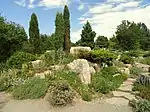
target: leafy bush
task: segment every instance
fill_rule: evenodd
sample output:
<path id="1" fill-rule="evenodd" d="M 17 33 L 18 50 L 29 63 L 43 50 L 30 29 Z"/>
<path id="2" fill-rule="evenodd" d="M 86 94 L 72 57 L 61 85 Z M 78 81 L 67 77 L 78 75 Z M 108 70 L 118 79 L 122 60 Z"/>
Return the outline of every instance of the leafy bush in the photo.
<path id="1" fill-rule="evenodd" d="M 49 100 L 52 105 L 55 106 L 66 106 L 67 104 L 71 104 L 73 101 L 74 97 L 74 93 L 70 87 L 66 82 L 57 82 L 54 86 L 51 91 L 50 98 Z"/>
<path id="2" fill-rule="evenodd" d="M 93 50 L 91 53 L 92 60 L 97 63 L 102 65 L 103 64 L 112 65 L 112 61 L 118 57 L 113 53 L 109 51 L 105 50 Z"/>
<path id="3" fill-rule="evenodd" d="M 83 84 L 80 79 L 78 75 L 76 73 L 69 71 L 57 71 L 57 72 L 51 75 L 47 76 L 48 82 L 51 83 L 53 81 L 61 81 L 59 80 L 67 82 L 78 94 L 79 92 L 79 94 L 82 98 L 82 99 L 86 101 L 90 101 L 92 98 L 92 96 L 88 87 L 89 86 L 83 85 Z"/>
<path id="4" fill-rule="evenodd" d="M 150 65 L 150 57 L 147 57 L 143 59 L 140 61 L 143 65 L 144 64 Z"/>
<path id="5" fill-rule="evenodd" d="M 48 87 L 48 85 L 44 79 L 36 78 L 32 78 L 30 79 L 23 84 L 20 85 L 13 90 L 12 94 L 14 98 L 22 100 L 20 99 L 35 99 L 43 97 L 47 91 Z"/>
<path id="6" fill-rule="evenodd" d="M 4 91 L 12 88 L 12 89 L 17 86 L 24 82 L 26 80 L 28 80 L 24 77 L 23 76 L 23 75 L 27 75 L 28 73 L 23 74 L 22 75 L 23 71 L 21 71 L 14 69 L 9 69 L 6 71 L 1 71 L 0 74 L 0 91 Z"/>
<path id="7" fill-rule="evenodd" d="M 141 98 L 145 99 L 150 100 L 150 86 L 146 86 L 136 83 L 134 83 L 133 91 L 139 91 L 139 94 L 138 94 Z"/>
<path id="8" fill-rule="evenodd" d="M 123 54 L 120 59 L 120 61 L 121 61 L 125 64 L 133 64 L 134 62 L 133 58 L 130 56 Z"/>
<path id="9" fill-rule="evenodd" d="M 113 90 L 114 90 L 120 86 L 123 82 L 123 81 L 127 79 L 127 75 L 125 74 L 118 73 L 120 72 L 116 69 L 118 68 L 112 67 L 108 67 L 106 68 L 105 68 L 100 72 L 97 73 L 92 76 L 92 82 L 90 86 L 91 87 L 97 92 L 102 93 L 108 93 Z"/>
<path id="10" fill-rule="evenodd" d="M 113 63 L 115 66 L 120 67 L 125 67 L 125 64 L 124 63 L 120 61 L 114 60 Z"/>
<path id="11" fill-rule="evenodd" d="M 130 68 L 130 73 L 133 77 L 138 76 L 143 72 L 142 69 L 138 68 L 133 66 L 133 67 Z"/>
<path id="12" fill-rule="evenodd" d="M 92 94 L 90 88 L 89 89 L 88 85 L 81 85 L 80 88 L 79 93 L 81 96 L 81 98 L 85 101 L 91 101 L 92 99 Z"/>
<path id="13" fill-rule="evenodd" d="M 70 54 L 66 54 L 64 51 L 60 50 L 56 51 L 52 50 L 52 51 L 47 52 L 42 55 L 41 57 L 42 61 L 43 59 L 44 61 L 47 66 L 51 65 L 60 64 L 67 64 L 73 61 L 74 59 L 74 57 Z"/>
<path id="14" fill-rule="evenodd" d="M 79 50 L 77 54 L 77 58 L 81 59 L 85 59 L 89 61 L 92 61 L 91 56 L 91 52 L 86 50 Z"/>
<path id="15" fill-rule="evenodd" d="M 145 57 L 150 57 L 150 51 L 146 53 L 142 56 Z"/>
<path id="16" fill-rule="evenodd" d="M 142 51 L 138 50 L 134 50 L 130 51 L 125 53 L 125 54 L 132 57 L 138 57 L 142 55 Z"/>
<path id="17" fill-rule="evenodd" d="M 141 100 L 137 102 L 135 106 L 135 111 L 138 112 L 150 112 L 150 101 L 146 100 Z"/>
<path id="18" fill-rule="evenodd" d="M 7 60 L 6 64 L 11 67 L 16 68 L 21 68 L 23 63 L 26 63 L 27 62 L 36 60 L 36 56 L 33 55 L 29 53 L 21 52 L 17 52 L 15 53 Z"/>

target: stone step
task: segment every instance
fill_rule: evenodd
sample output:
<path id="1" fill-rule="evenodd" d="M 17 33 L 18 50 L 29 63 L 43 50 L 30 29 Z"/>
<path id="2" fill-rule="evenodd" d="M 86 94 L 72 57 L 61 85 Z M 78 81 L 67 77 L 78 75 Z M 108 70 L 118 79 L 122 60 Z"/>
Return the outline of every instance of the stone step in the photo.
<path id="1" fill-rule="evenodd" d="M 121 85 L 117 90 L 129 92 L 132 92 L 133 85 Z"/>
<path id="2" fill-rule="evenodd" d="M 115 97 L 122 97 L 129 100 L 136 99 L 136 98 L 133 94 L 125 92 L 119 91 L 113 91 L 114 98 Z"/>

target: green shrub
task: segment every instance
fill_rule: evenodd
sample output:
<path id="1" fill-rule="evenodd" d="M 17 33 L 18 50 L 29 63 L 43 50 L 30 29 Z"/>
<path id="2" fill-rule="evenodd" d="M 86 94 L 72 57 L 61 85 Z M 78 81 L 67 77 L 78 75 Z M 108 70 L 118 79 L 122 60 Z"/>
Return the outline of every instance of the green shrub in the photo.
<path id="1" fill-rule="evenodd" d="M 80 94 L 82 99 L 85 101 L 91 101 L 92 99 L 92 94 L 90 88 L 89 89 L 88 85 L 81 85 L 79 90 L 79 94 Z"/>
<path id="2" fill-rule="evenodd" d="M 150 65 L 150 57 L 147 57 L 143 59 L 140 61 L 143 65 L 144 64 Z"/>
<path id="3" fill-rule="evenodd" d="M 79 50 L 76 56 L 77 56 L 77 58 L 81 59 L 85 59 L 89 61 L 92 61 L 91 56 L 91 52 L 86 50 Z"/>
<path id="4" fill-rule="evenodd" d="M 6 71 L 1 71 L 0 74 L 0 91 L 4 91 L 15 87 L 18 85 L 19 85 L 25 81 L 27 79 L 21 78 L 22 76 L 21 77 L 22 73 L 22 72 L 18 70 L 14 69 L 9 69 Z"/>
<path id="5" fill-rule="evenodd" d="M 47 79 L 50 84 L 52 81 L 59 81 L 61 80 L 66 82 L 81 96 L 83 100 L 88 101 L 93 98 L 92 97 L 92 96 L 88 87 L 88 86 L 83 85 L 83 84 L 80 79 L 78 75 L 76 73 L 69 71 L 57 71 L 57 72 L 51 75 L 47 76 Z"/>
<path id="6" fill-rule="evenodd" d="M 133 66 L 133 67 L 130 68 L 130 73 L 133 77 L 138 76 L 143 72 L 142 69 L 138 68 Z"/>
<path id="7" fill-rule="evenodd" d="M 124 81 L 126 80 L 128 76 L 125 74 L 118 73 L 120 72 L 116 69 L 118 68 L 112 67 L 107 67 L 105 68 L 100 72 L 98 72 L 92 76 L 92 82 L 90 86 L 92 88 L 97 92 L 102 93 L 108 93 L 113 90 L 114 90 L 120 86 L 123 82 Z"/>
<path id="8" fill-rule="evenodd" d="M 134 62 L 133 58 L 130 56 L 124 54 L 122 55 L 121 56 L 120 61 L 121 61 L 125 64 L 133 64 Z"/>
<path id="9" fill-rule="evenodd" d="M 141 100 L 137 102 L 135 106 L 135 111 L 138 112 L 150 112 L 150 101 L 146 100 Z"/>
<path id="10" fill-rule="evenodd" d="M 22 100 L 20 99 L 35 99 L 43 97 L 47 91 L 48 87 L 48 85 L 44 79 L 35 78 L 31 78 L 33 79 L 30 79 L 23 84 L 20 85 L 13 90 L 12 94 L 14 98 Z"/>
<path id="11" fill-rule="evenodd" d="M 113 63 L 115 66 L 120 67 L 125 67 L 125 64 L 122 62 L 115 60 L 114 59 Z"/>
<path id="12" fill-rule="evenodd" d="M 52 89 L 51 88 L 51 93 L 49 99 L 50 103 L 54 106 L 66 106 L 67 104 L 71 104 L 73 101 L 74 97 L 74 93 L 70 87 L 69 84 L 68 84 L 65 82 L 56 82 L 56 83 Z"/>
<path id="13" fill-rule="evenodd" d="M 142 55 L 142 51 L 138 50 L 131 50 L 133 51 L 129 51 L 125 53 L 127 55 L 133 57 L 138 57 Z"/>
<path id="14" fill-rule="evenodd" d="M 142 56 L 145 57 L 150 57 L 150 51 L 146 53 Z"/>
<path id="15" fill-rule="evenodd" d="M 112 66 L 112 61 L 118 57 L 113 53 L 109 51 L 105 50 L 100 50 L 102 49 L 98 50 L 93 50 L 91 53 L 92 60 L 97 63 L 103 65 L 101 64 L 106 64 L 110 66 L 111 64 Z"/>
<path id="16" fill-rule="evenodd" d="M 133 91 L 139 91 L 139 94 L 138 94 L 141 98 L 145 99 L 150 100 L 150 86 L 146 86 L 136 83 L 134 83 Z"/>
<path id="17" fill-rule="evenodd" d="M 37 59 L 36 56 L 33 55 L 29 53 L 21 52 L 17 52 L 15 53 L 7 60 L 6 64 L 11 67 L 16 68 L 21 68 L 23 63 L 30 62 L 28 61 L 33 61 Z"/>

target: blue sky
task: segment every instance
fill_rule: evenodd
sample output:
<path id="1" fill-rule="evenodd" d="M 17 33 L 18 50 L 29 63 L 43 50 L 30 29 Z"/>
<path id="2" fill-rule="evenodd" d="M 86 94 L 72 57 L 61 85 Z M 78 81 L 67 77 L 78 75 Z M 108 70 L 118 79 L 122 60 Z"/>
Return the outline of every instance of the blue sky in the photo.
<path id="1" fill-rule="evenodd" d="M 2 16 L 6 17 L 7 19 L 15 22 L 22 25 L 26 30 L 28 34 L 28 30 L 29 24 L 31 14 L 34 12 L 37 14 L 39 23 L 40 33 L 43 33 L 50 34 L 54 32 L 55 27 L 54 23 L 56 14 L 58 11 L 62 11 L 64 4 L 68 4 L 70 10 L 71 16 L 70 21 L 71 19 L 71 40 L 74 42 L 80 39 L 80 35 L 82 28 L 83 24 L 88 20 L 89 20 L 94 30 L 96 31 L 97 35 L 102 35 L 106 36 L 110 38 L 115 32 L 117 25 L 119 25 L 122 20 L 128 20 L 138 22 L 144 22 L 150 29 L 150 4 L 149 6 L 150 0 L 1 0 L 0 3 L 0 11 L 2 12 Z"/>

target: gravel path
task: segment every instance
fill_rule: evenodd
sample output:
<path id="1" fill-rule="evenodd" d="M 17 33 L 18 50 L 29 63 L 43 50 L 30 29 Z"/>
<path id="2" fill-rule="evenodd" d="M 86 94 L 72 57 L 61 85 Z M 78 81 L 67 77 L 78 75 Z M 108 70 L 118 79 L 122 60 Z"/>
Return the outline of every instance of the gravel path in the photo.
<path id="1" fill-rule="evenodd" d="M 0 112 L 132 112 L 132 108 L 128 106 L 129 99 L 134 98 L 134 94 L 133 96 L 130 92 L 132 91 L 132 85 L 134 81 L 133 79 L 127 79 L 129 80 L 125 81 L 117 91 L 113 91 L 114 97 L 112 98 L 101 100 L 97 100 L 90 102 L 77 101 L 75 105 L 74 106 L 70 106 L 62 108 L 53 108 L 47 101 L 43 99 L 35 100 L 11 100 L 7 102 L 6 103 L 7 99 L 4 93 L 0 93 L 0 108 L 1 106 Z"/>
<path id="2" fill-rule="evenodd" d="M 129 106 L 122 104 L 124 105 L 120 105 L 118 102 L 119 100 L 122 101 L 123 99 L 116 100 L 112 99 L 108 99 L 110 100 L 102 100 L 99 102 L 89 102 L 91 103 L 83 102 L 79 102 L 74 106 L 70 106 L 62 108 L 52 108 L 47 101 L 41 100 L 32 100 L 16 101 L 9 101 L 4 107 L 1 111 L 2 112 L 93 112 L 91 111 L 96 112 L 132 112 L 132 110 Z M 115 105 L 115 103 L 117 104 L 119 105 Z M 111 101 L 114 100 L 113 102 Z"/>

